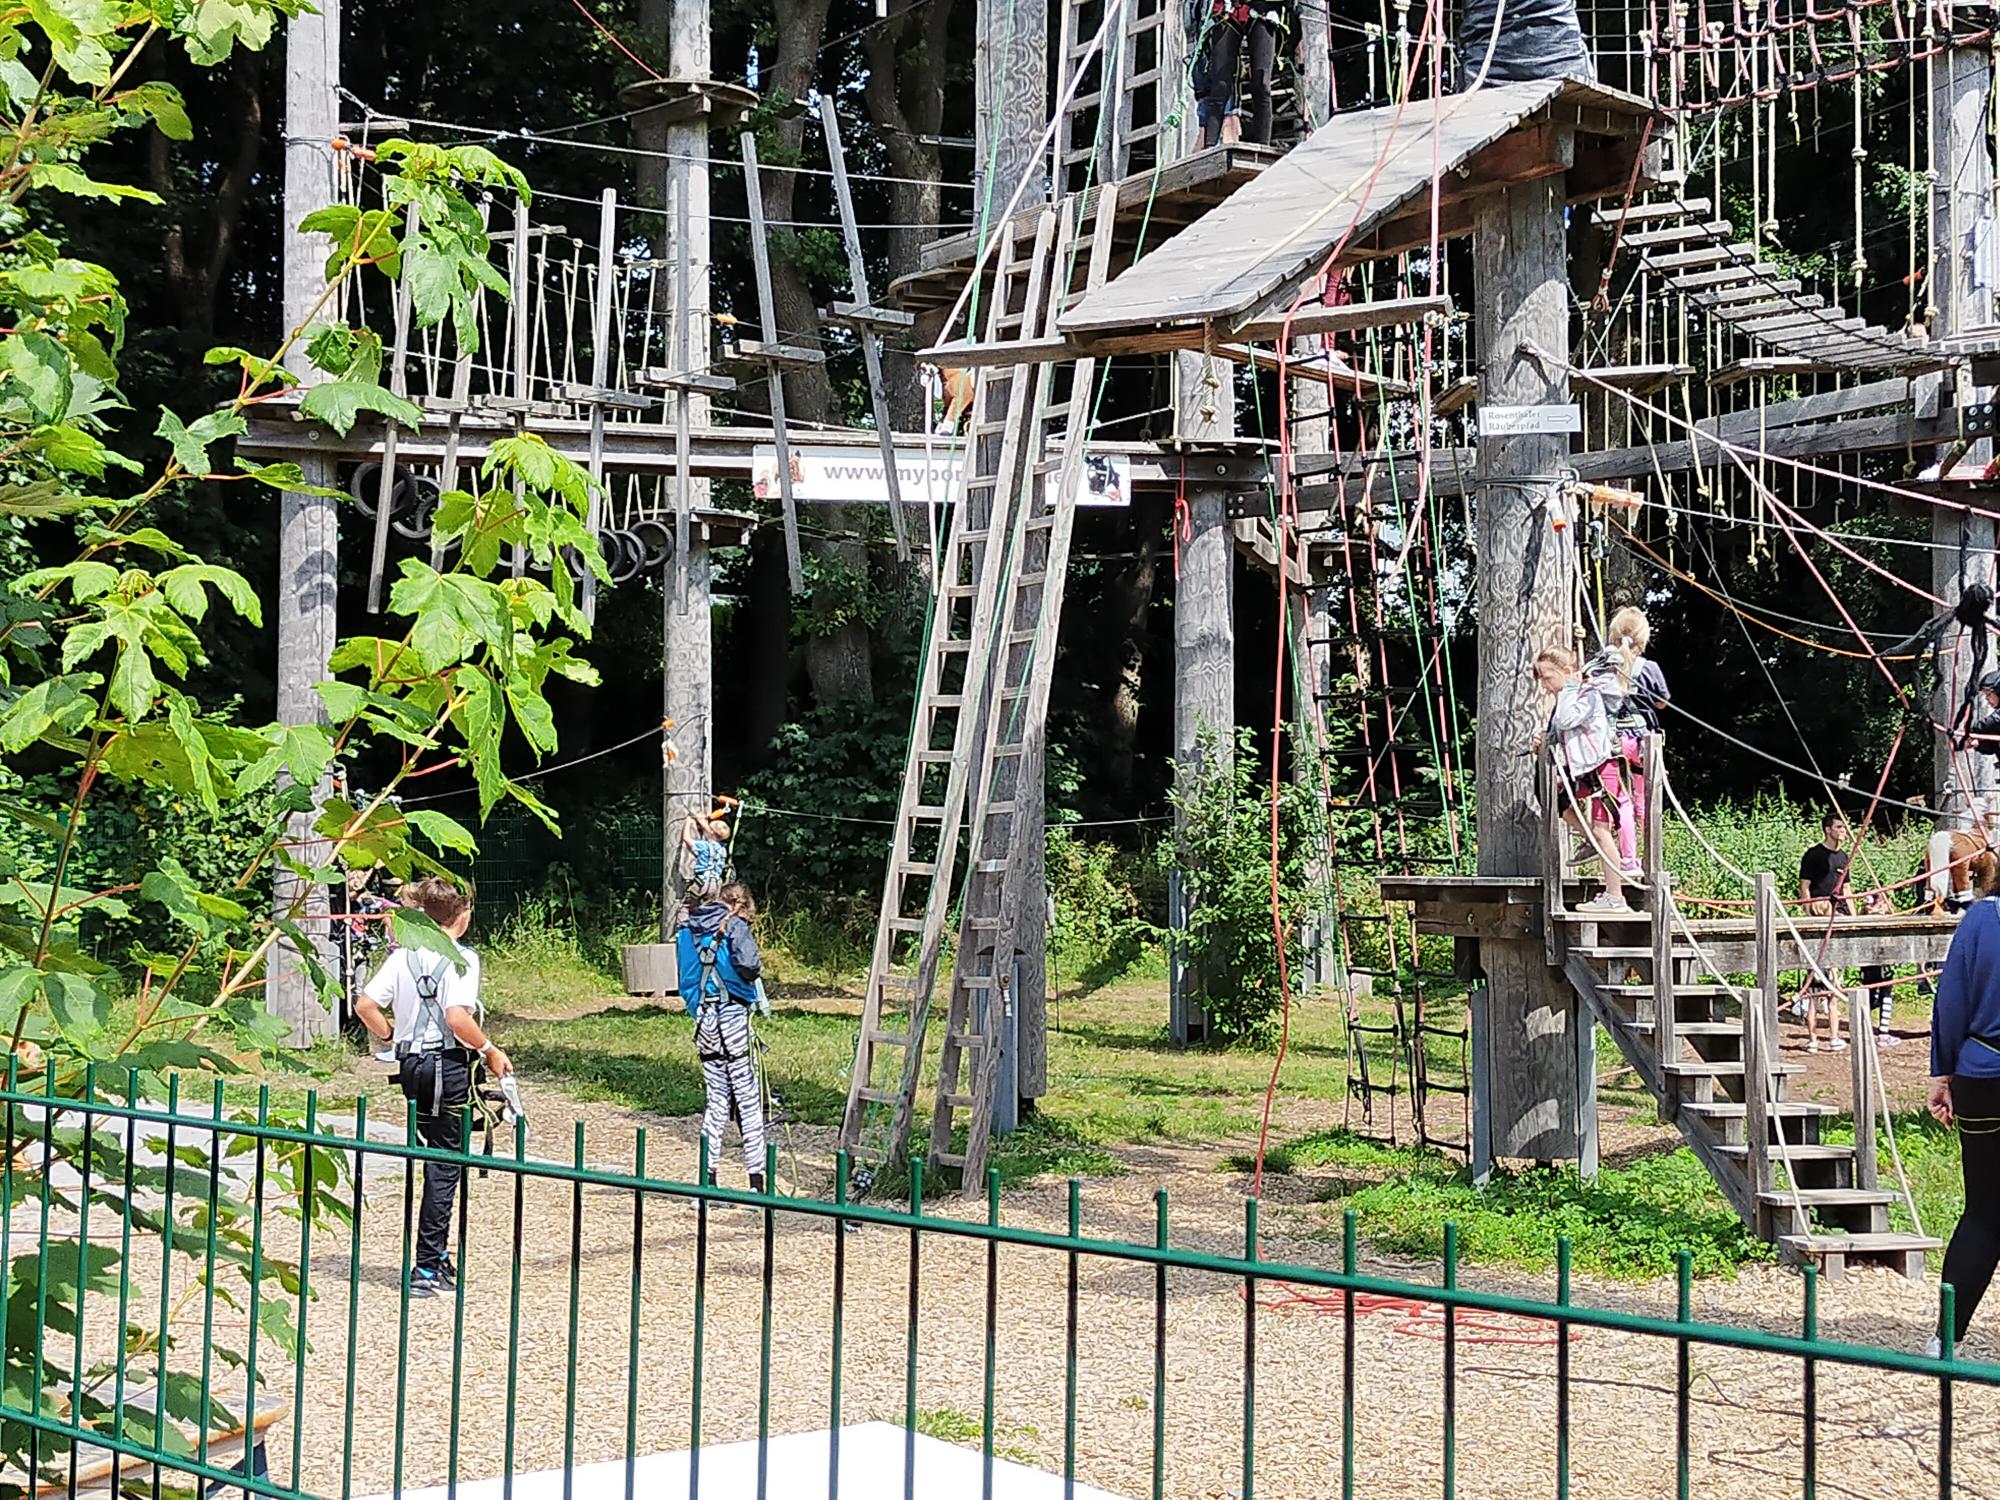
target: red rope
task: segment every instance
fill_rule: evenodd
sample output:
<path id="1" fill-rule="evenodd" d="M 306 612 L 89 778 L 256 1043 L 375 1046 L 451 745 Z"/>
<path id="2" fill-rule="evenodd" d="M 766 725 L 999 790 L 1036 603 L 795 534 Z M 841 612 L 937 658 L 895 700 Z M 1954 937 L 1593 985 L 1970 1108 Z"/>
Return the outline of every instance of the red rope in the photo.
<path id="1" fill-rule="evenodd" d="M 1406 1296 L 1365 1292 L 1309 1291 L 1288 1282 L 1258 1282 L 1255 1304 L 1261 1309 L 1281 1313 L 1344 1314 L 1351 1296 L 1357 1318 L 1385 1312 L 1395 1316 L 1394 1333 L 1442 1341 L 1446 1328 L 1445 1310 L 1441 1305 Z M 1454 1338 L 1468 1344 L 1549 1346 L 1562 1341 L 1553 1321 L 1459 1307 L 1455 1315 Z M 1581 1340 L 1582 1330 L 1573 1326 L 1567 1331 L 1571 1341 Z"/>
<path id="2" fill-rule="evenodd" d="M 607 40 L 652 79 L 664 82 L 666 78 L 623 42 L 580 0 L 572 0 L 572 4 Z"/>
<path id="3" fill-rule="evenodd" d="M 1288 389 L 1288 367 L 1292 325 L 1313 281 L 1304 280 L 1288 307 L 1277 343 L 1277 414 L 1280 448 L 1278 515 L 1275 535 L 1279 617 L 1269 786 L 1270 908 L 1276 945 L 1281 1014 L 1280 1041 L 1262 1104 L 1252 1195 L 1259 1196 L 1277 1082 L 1288 1053 L 1292 1000 L 1286 948 L 1285 914 L 1282 906 L 1279 805 L 1284 724 L 1284 670 L 1289 602 L 1289 569 L 1297 534 L 1298 511 L 1292 473 Z M 1413 83 L 1438 24 L 1439 0 L 1429 0 L 1403 89 L 1378 158 L 1363 182 L 1352 218 L 1320 269 L 1320 282 L 1324 286 L 1363 216 L 1391 153 L 1391 147 L 1413 89 Z M 1428 384 L 1421 414 L 1428 432 Z M 1438 179 L 1434 175 L 1432 199 L 1435 211 Z M 1432 275 L 1436 275 L 1436 254 L 1433 240 Z M 1442 100 L 1434 97 L 1434 111 L 1441 110 Z M 1329 402 L 1329 429 L 1334 420 Z"/>

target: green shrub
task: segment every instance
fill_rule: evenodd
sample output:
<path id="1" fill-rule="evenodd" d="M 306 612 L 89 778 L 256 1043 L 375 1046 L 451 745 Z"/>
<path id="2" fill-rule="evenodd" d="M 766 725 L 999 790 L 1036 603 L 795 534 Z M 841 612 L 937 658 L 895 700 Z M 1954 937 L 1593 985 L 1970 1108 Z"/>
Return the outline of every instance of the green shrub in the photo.
<path id="1" fill-rule="evenodd" d="M 1165 896 L 1156 855 L 1130 853 L 1110 843 L 1086 840 L 1070 829 L 1055 825 L 1048 830 L 1046 870 L 1049 895 L 1055 912 L 1050 957 L 1087 992 L 1133 971 L 1161 939 Z"/>
<path id="2" fill-rule="evenodd" d="M 94 890 L 119 886 L 130 879 L 130 871 L 155 869 L 164 860 L 177 861 L 201 891 L 231 891 L 265 846 L 269 828 L 279 820 L 273 792 L 251 794 L 215 813 L 207 812 L 196 797 L 183 797 L 161 787 L 123 783 L 104 778 L 96 784 L 80 815 L 80 832 L 63 877 L 66 887 Z M 130 966 L 132 945 L 158 946 L 161 930 L 171 925 L 161 908 L 134 895 L 121 907 L 111 902 L 95 902 L 80 925 L 79 942 L 102 962 Z M 25 882 L 46 881 L 56 862 L 57 840 L 45 831 L 12 818 L 0 820 L 0 855 Z M 49 807 L 64 791 L 49 777 L 9 778 L 5 798 Z M 243 904 L 262 911 L 270 908 L 271 886 L 267 868 L 239 896 Z"/>
<path id="3" fill-rule="evenodd" d="M 1202 1003 L 1215 1034 L 1224 1039 L 1265 1040 L 1275 1027 L 1281 1001 L 1279 931 L 1284 932 L 1283 962 L 1296 985 L 1306 965 L 1301 925 L 1320 900 L 1313 873 L 1324 845 L 1324 813 L 1316 790 L 1285 777 L 1277 789 L 1277 920 L 1272 909 L 1272 807 L 1265 763 L 1248 729 L 1239 732 L 1235 756 L 1227 766 L 1217 764 L 1214 736 L 1204 734 L 1201 747 L 1202 771 L 1169 797 L 1182 819 L 1179 839 L 1163 847 L 1160 858 L 1179 867 L 1186 904 L 1186 941 L 1191 968 L 1200 975 Z"/>

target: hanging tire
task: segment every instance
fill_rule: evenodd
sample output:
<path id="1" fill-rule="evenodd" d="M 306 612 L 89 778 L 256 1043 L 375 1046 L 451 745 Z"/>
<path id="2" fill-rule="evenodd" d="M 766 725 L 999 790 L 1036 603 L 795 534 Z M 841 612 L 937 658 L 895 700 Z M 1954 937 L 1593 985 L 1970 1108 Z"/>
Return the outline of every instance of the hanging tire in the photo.
<path id="1" fill-rule="evenodd" d="M 431 520 L 441 499 L 442 489 L 437 480 L 427 475 L 410 474 L 407 482 L 413 501 L 406 511 L 400 500 L 406 483 L 400 477 L 392 494 L 391 524 L 398 534 L 413 540 L 425 538 L 431 530 Z"/>
<path id="2" fill-rule="evenodd" d="M 375 517 L 377 500 L 380 490 L 381 464 L 370 460 L 357 466 L 350 480 L 349 492 L 363 516 L 371 520 Z M 398 464 L 390 488 L 390 520 L 410 515 L 419 502 L 416 474 Z"/>
<path id="3" fill-rule="evenodd" d="M 663 567 L 672 553 L 674 533 L 670 525 L 659 519 L 650 517 L 638 521 L 628 534 L 637 540 L 642 550 L 642 567 L 649 571 Z"/>
<path id="4" fill-rule="evenodd" d="M 644 546 L 631 532 L 614 531 L 602 534 L 603 551 L 610 582 L 615 585 L 629 583 L 639 575 L 644 563 Z"/>

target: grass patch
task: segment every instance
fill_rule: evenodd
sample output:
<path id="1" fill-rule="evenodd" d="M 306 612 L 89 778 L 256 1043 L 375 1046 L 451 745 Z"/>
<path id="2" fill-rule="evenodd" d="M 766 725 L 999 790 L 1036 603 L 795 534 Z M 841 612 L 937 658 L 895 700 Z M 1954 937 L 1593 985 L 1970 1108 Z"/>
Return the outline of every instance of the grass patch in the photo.
<path id="1" fill-rule="evenodd" d="M 983 1451 L 985 1429 L 980 1419 L 952 1408 L 917 1408 L 914 1425 L 918 1433 L 942 1441 Z M 1008 1440 L 1038 1437 L 1038 1429 L 1031 1426 L 997 1426 L 995 1430 L 994 1456 L 1025 1464 L 1033 1464 L 1037 1460 L 1032 1452 Z M 902 1426 L 906 1423 L 904 1415 L 889 1416 L 871 1412 L 871 1420 Z"/>
<path id="2" fill-rule="evenodd" d="M 1607 1169 L 1587 1182 L 1570 1166 L 1497 1172 L 1485 1190 L 1475 1187 L 1464 1167 L 1432 1150 L 1389 1147 L 1333 1129 L 1304 1137 L 1267 1156 L 1266 1171 L 1331 1170 L 1344 1181 L 1342 1208 L 1355 1213 L 1360 1234 L 1386 1251 L 1427 1256 L 1442 1255 L 1445 1223 L 1456 1223 L 1461 1256 L 1467 1262 L 1546 1271 L 1555 1265 L 1558 1238 L 1570 1238 L 1575 1268 L 1622 1279 L 1673 1275 L 1680 1250 L 1688 1251 L 1698 1276 L 1729 1275 L 1741 1264 L 1770 1259 L 1773 1252 L 1745 1228 L 1693 1153 L 1683 1149 Z"/>

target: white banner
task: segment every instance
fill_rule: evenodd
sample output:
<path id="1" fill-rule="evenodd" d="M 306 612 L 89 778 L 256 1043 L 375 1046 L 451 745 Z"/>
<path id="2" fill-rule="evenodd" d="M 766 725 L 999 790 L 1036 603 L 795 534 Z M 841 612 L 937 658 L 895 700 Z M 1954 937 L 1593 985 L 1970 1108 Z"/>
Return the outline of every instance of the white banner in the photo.
<path id="1" fill-rule="evenodd" d="M 887 503 L 888 489 L 880 450 L 872 448 L 800 445 L 789 448 L 793 497 L 804 503 Z M 964 454 L 942 440 L 929 456 L 920 447 L 897 450 L 897 472 L 901 495 L 906 504 L 944 505 L 956 498 Z M 1130 463 L 1124 456 L 1088 457 L 1079 506 L 1125 506 L 1130 501 Z M 780 494 L 776 449 L 759 447 L 752 452 L 752 490 L 761 499 L 776 499 Z"/>

